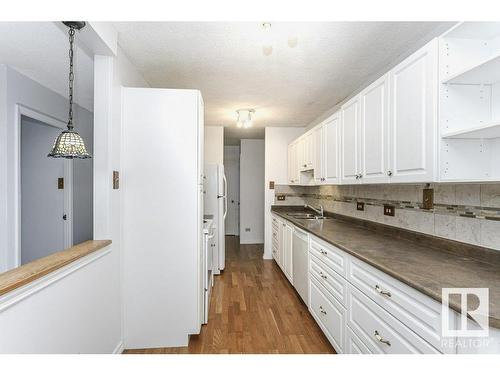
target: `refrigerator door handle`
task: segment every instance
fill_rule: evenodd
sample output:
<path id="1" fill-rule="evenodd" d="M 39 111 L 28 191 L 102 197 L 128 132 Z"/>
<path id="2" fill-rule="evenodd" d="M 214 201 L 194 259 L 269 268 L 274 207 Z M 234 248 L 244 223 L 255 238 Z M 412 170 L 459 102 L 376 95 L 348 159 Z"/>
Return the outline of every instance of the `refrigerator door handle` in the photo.
<path id="1" fill-rule="evenodd" d="M 223 217 L 225 220 L 227 213 L 228 209 L 227 198 L 227 180 L 225 175 L 223 175 L 224 187 L 224 212 Z"/>

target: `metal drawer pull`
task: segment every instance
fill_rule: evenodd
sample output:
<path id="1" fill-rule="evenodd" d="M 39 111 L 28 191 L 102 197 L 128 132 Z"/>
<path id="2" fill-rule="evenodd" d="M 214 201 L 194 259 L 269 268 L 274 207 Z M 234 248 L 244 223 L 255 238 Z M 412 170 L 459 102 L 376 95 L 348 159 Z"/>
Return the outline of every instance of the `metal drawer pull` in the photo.
<path id="1" fill-rule="evenodd" d="M 387 340 L 383 339 L 381 335 L 379 334 L 377 330 L 375 330 L 374 335 L 377 340 L 382 343 L 388 345 L 386 346 L 391 346 L 391 344 L 389 340 Z"/>
<path id="2" fill-rule="evenodd" d="M 327 315 L 327 313 L 323 308 L 322 306 L 319 306 L 320 312 L 325 315 Z"/>
<path id="3" fill-rule="evenodd" d="M 384 295 L 388 297 L 391 297 L 391 293 L 389 291 L 385 291 L 382 289 L 377 285 L 375 285 L 375 290 L 382 295 Z"/>
<path id="4" fill-rule="evenodd" d="M 327 278 L 327 277 L 324 273 L 320 271 L 319 273 L 322 278 L 326 280 Z"/>
<path id="5" fill-rule="evenodd" d="M 320 253 L 324 255 L 327 255 L 328 254 L 327 251 L 326 251 L 322 249 L 320 249 Z"/>

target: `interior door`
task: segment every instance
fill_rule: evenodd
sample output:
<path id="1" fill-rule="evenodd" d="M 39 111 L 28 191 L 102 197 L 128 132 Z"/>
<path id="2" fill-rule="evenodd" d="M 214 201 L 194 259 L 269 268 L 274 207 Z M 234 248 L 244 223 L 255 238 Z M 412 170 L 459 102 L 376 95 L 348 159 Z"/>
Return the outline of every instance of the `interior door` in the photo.
<path id="1" fill-rule="evenodd" d="M 361 117 L 360 121 L 362 146 L 360 151 L 361 155 L 362 182 L 366 182 L 381 183 L 388 182 L 389 178 L 388 173 L 388 148 L 387 144 L 388 138 L 388 105 L 389 101 L 388 90 L 388 75 L 386 74 L 368 87 L 360 94 L 361 102 Z"/>
<path id="2" fill-rule="evenodd" d="M 71 180 L 67 170 L 69 162 L 63 159 L 48 158 L 47 153 L 61 129 L 51 126 L 24 116 L 21 120 L 21 212 L 21 255 L 20 260 L 22 265 L 63 249 L 71 245 L 67 227 L 71 228 L 68 203 L 71 186 Z M 58 178 L 64 178 L 63 186 L 59 186 Z"/>
<path id="3" fill-rule="evenodd" d="M 226 146 L 224 154 L 224 168 L 227 181 L 227 213 L 225 221 L 225 231 L 226 235 L 239 235 L 239 205 L 240 199 L 239 194 L 240 190 L 239 163 L 239 146 Z"/>
<path id="4" fill-rule="evenodd" d="M 392 162 L 391 173 L 391 182 L 432 182 L 434 178 L 434 163 L 437 114 L 436 98 L 437 94 L 437 40 L 434 40 L 412 55 L 393 69 L 390 73 L 391 101 L 390 105 L 391 155 Z"/>
<path id="5" fill-rule="evenodd" d="M 340 121 L 339 114 L 337 113 L 326 121 L 322 128 L 323 134 L 323 143 L 322 147 L 323 153 L 323 178 L 325 183 L 339 183 L 340 179 L 340 165 L 339 160 L 340 150 L 339 131 Z"/>
<path id="6" fill-rule="evenodd" d="M 359 96 L 356 96 L 344 105 L 343 105 L 341 110 L 342 114 L 341 118 L 342 154 L 342 183 L 347 184 L 358 183 L 359 166 L 359 101 Z"/>

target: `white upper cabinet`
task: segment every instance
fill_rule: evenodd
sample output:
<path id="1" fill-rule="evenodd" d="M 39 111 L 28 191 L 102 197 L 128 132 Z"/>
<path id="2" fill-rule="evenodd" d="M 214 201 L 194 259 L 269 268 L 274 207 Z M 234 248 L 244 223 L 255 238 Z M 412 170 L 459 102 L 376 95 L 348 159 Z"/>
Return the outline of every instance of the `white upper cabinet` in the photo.
<path id="1" fill-rule="evenodd" d="M 360 93 L 361 115 L 360 121 L 361 135 L 360 159 L 361 179 L 362 183 L 381 183 L 388 182 L 391 173 L 388 168 L 389 150 L 388 143 L 389 139 L 388 128 L 389 94 L 389 76 L 387 73 Z"/>
<path id="2" fill-rule="evenodd" d="M 295 143 L 299 145 L 295 157 L 297 161 L 296 173 L 292 183 L 337 184 L 382 183 L 415 183 L 437 181 L 437 162 L 438 68 L 438 41 L 434 39 L 344 104 L 339 112 L 298 139 Z M 442 147 L 448 147 L 451 142 L 447 140 Z M 452 175 L 451 171 L 445 170 L 443 174 Z M 308 177 L 313 169 L 313 177 Z"/>
<path id="3" fill-rule="evenodd" d="M 322 155 L 323 183 L 336 184 L 340 182 L 340 165 L 339 161 L 340 147 L 339 135 L 340 119 L 340 114 L 337 113 L 324 122 L 324 123 L 321 127 L 323 136 L 322 137 L 323 142 L 322 151 Z"/>
<path id="4" fill-rule="evenodd" d="M 336 113 L 326 120 L 319 126 L 313 129 L 312 134 L 314 153 L 313 158 L 314 180 L 316 184 L 338 184 L 340 181 L 340 175 L 339 171 L 340 167 L 339 162 L 340 144 L 339 137 L 340 117 L 339 113 Z"/>
<path id="5" fill-rule="evenodd" d="M 323 162 L 324 148 L 324 144 L 323 125 L 314 128 L 312 132 L 313 136 L 313 153 L 314 151 L 313 160 L 313 175 L 315 184 L 321 184 L 323 181 L 324 175 L 323 171 L 323 167 L 324 161 Z"/>
<path id="6" fill-rule="evenodd" d="M 341 109 L 341 167 L 341 180 L 342 184 L 350 184 L 357 183 L 360 179 L 361 170 L 360 165 L 360 152 L 359 148 L 360 144 L 360 127 L 359 123 L 360 115 L 360 97 L 356 96 L 343 105 Z"/>
<path id="7" fill-rule="evenodd" d="M 390 160 L 391 182 L 432 182 L 435 178 L 435 151 L 437 112 L 437 40 L 433 40 L 390 71 L 390 88 L 391 92 L 390 111 Z"/>

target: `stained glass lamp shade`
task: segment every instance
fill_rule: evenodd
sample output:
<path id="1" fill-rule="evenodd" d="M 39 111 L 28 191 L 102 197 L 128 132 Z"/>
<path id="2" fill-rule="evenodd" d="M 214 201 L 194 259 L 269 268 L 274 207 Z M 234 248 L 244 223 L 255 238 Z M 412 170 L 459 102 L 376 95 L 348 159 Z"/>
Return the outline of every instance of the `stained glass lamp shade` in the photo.
<path id="1" fill-rule="evenodd" d="M 56 139 L 52 149 L 48 156 L 53 158 L 82 159 L 90 158 L 91 156 L 87 151 L 84 142 L 82 138 L 76 131 L 68 129 L 63 131 Z"/>

